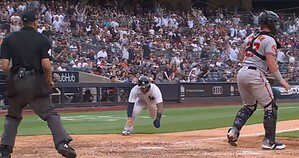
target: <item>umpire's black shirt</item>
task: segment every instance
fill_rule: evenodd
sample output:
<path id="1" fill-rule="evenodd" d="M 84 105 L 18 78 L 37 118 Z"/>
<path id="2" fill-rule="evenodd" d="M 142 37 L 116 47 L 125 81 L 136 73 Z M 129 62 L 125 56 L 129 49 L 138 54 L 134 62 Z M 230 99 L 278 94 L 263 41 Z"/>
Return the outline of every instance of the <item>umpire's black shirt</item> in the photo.
<path id="1" fill-rule="evenodd" d="M 42 63 L 41 65 L 41 60 L 45 58 L 50 58 L 48 52 L 51 47 L 51 44 L 48 38 L 42 34 L 34 30 L 34 28 L 29 26 L 25 26 L 27 27 L 23 27 L 20 31 L 14 32 L 9 35 L 5 38 L 4 39 L 1 47 L 1 51 L 0 58 L 5 59 L 12 59 L 12 69 L 20 67 L 24 67 L 29 70 L 33 69 L 39 72 L 43 72 Z"/>

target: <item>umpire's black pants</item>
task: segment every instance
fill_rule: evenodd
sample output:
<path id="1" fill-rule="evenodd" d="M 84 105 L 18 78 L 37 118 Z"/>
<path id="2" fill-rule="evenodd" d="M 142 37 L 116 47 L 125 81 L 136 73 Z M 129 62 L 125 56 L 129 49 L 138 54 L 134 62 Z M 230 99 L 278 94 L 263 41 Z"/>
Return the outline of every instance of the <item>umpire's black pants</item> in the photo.
<path id="1" fill-rule="evenodd" d="M 72 139 L 67 133 L 62 125 L 59 114 L 55 111 L 54 106 L 49 96 L 41 96 L 37 97 L 37 92 L 39 88 L 45 86 L 40 86 L 36 83 L 42 83 L 36 80 L 44 79 L 42 76 L 36 76 L 41 74 L 34 75 L 27 75 L 20 79 L 16 76 L 13 77 L 13 81 L 14 85 L 16 91 L 14 95 L 8 98 L 9 105 L 4 127 L 4 132 L 2 136 L 1 144 L 5 145 L 14 146 L 16 134 L 17 134 L 17 129 L 22 119 L 22 110 L 25 106 L 29 104 L 34 111 L 42 120 L 47 121 L 48 126 L 52 133 L 55 146 L 57 146 L 60 142 L 65 141 L 71 141 Z"/>

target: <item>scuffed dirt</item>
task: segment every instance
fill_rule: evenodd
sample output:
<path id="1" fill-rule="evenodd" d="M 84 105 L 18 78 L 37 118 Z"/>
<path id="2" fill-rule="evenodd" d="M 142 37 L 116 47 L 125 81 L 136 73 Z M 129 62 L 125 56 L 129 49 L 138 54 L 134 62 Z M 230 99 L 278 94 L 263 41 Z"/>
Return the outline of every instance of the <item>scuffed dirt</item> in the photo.
<path id="1" fill-rule="evenodd" d="M 244 157 L 279 158 L 294 158 L 299 156 L 299 150 L 297 150 L 299 145 L 299 139 L 291 138 L 277 138 L 277 141 L 285 143 L 287 147 L 285 150 L 277 151 L 265 151 L 261 149 L 261 143 L 264 131 L 262 124 L 256 125 L 245 126 L 242 130 L 237 147 L 232 147 L 227 143 L 226 136 L 227 128 L 223 128 L 215 129 L 184 132 L 161 134 L 133 134 L 130 136 L 125 136 L 113 134 L 101 135 L 71 135 L 74 139 L 71 145 L 75 148 L 78 154 L 78 158 L 150 158 L 154 157 L 169 158 L 190 158 L 207 157 L 212 158 L 235 157 L 241 158 Z M 12 158 L 56 158 L 61 157 L 54 148 L 51 136 L 18 136 L 16 142 Z M 299 130 L 299 120 L 293 120 L 291 121 L 278 122 L 277 132 Z"/>

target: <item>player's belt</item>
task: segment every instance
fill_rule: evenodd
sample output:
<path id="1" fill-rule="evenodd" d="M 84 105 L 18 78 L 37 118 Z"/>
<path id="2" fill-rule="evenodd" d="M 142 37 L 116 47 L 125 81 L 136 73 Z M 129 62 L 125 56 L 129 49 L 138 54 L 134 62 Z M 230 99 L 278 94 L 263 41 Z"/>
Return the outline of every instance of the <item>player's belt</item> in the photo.
<path id="1" fill-rule="evenodd" d="M 252 66 L 248 66 L 248 69 L 257 70 L 257 68 Z"/>

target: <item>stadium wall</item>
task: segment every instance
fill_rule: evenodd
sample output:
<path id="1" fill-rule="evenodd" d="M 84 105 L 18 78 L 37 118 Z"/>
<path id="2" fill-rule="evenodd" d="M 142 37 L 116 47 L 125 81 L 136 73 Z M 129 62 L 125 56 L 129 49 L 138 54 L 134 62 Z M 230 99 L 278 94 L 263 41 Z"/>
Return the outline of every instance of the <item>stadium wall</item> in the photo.
<path id="1" fill-rule="evenodd" d="M 230 8 L 232 8 L 238 6 L 247 10 L 250 10 L 252 7 L 252 0 L 222 0 L 224 1 L 216 0 L 208 0 L 207 3 L 212 6 L 225 7 L 223 6 Z"/>

